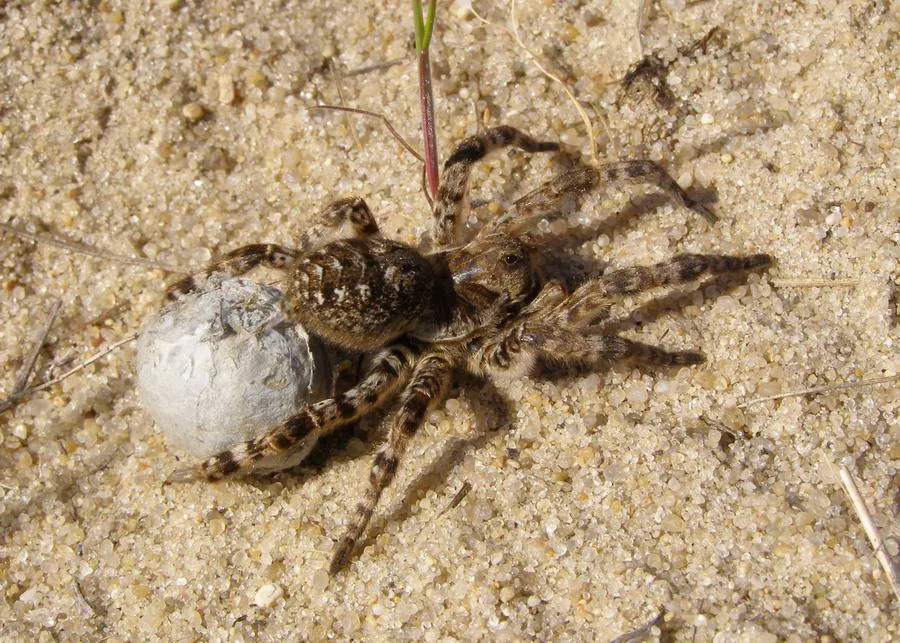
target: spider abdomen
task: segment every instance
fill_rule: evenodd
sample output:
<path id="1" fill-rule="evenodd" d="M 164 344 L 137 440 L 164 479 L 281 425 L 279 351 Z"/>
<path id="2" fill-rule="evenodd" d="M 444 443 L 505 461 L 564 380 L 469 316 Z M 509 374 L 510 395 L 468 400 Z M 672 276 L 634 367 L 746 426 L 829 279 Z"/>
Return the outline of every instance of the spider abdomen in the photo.
<path id="1" fill-rule="evenodd" d="M 363 351 L 378 348 L 412 328 L 430 300 L 435 280 L 434 270 L 430 262 L 413 248 L 399 242 L 378 238 L 341 240 L 331 243 L 301 258 L 295 265 L 287 295 L 287 313 L 308 329 L 329 342 L 346 348 Z"/>

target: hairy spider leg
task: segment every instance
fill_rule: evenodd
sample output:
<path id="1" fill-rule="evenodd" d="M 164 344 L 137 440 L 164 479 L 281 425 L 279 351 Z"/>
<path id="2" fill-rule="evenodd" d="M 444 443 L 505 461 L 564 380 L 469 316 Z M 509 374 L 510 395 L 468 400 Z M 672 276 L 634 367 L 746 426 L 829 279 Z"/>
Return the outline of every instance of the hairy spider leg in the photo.
<path id="1" fill-rule="evenodd" d="M 459 227 L 464 214 L 467 210 L 468 181 L 473 165 L 494 150 L 509 146 L 514 146 L 531 153 L 550 151 L 557 151 L 561 148 L 557 142 L 540 142 L 510 126 L 498 126 L 461 141 L 444 164 L 443 174 L 434 209 L 434 235 L 436 244 L 441 247 L 451 245 L 457 241 Z"/>
<path id="2" fill-rule="evenodd" d="M 365 238 L 380 234 L 379 227 L 365 200 L 358 196 L 354 196 L 337 200 L 329 204 L 319 213 L 319 217 L 323 220 L 325 224 L 334 227 L 339 226 L 345 222 L 350 222 L 354 235 L 360 238 Z"/>
<path id="3" fill-rule="evenodd" d="M 280 454 L 295 453 L 299 462 L 312 448 L 318 439 L 339 427 L 355 420 L 382 404 L 407 378 L 417 354 L 407 344 L 399 343 L 381 350 L 375 357 L 365 377 L 355 386 L 343 393 L 308 406 L 291 418 L 255 439 L 240 443 L 203 461 L 197 465 L 174 472 L 168 482 L 180 482 L 201 479 L 213 482 L 229 477 L 249 474 L 257 462 L 266 457 Z"/>
<path id="4" fill-rule="evenodd" d="M 638 293 L 653 288 L 690 282 L 706 275 L 717 275 L 769 267 L 772 262 L 772 257 L 764 253 L 746 256 L 704 254 L 680 254 L 669 260 L 648 266 L 633 266 L 612 271 L 600 277 L 588 280 L 574 291 L 565 304 L 568 313 L 565 324 L 580 327 L 605 319 L 609 313 L 612 298 Z"/>
<path id="5" fill-rule="evenodd" d="M 283 270 L 293 264 L 300 255 L 299 251 L 281 245 L 264 243 L 266 244 L 252 244 L 241 247 L 229 252 L 212 262 L 202 271 L 186 277 L 169 285 L 166 290 L 166 298 L 173 301 L 183 295 L 200 290 L 208 278 L 214 274 L 219 274 L 229 277 L 236 277 L 242 275 L 260 265 L 266 265 L 272 268 Z"/>
<path id="6" fill-rule="evenodd" d="M 310 227 L 301 237 L 301 245 L 306 251 L 314 246 L 320 246 L 341 237 L 346 237 L 347 233 L 342 226 L 347 223 L 350 227 L 350 236 L 361 239 L 375 237 L 380 235 L 380 228 L 365 200 L 357 196 L 352 196 L 331 202 L 316 215 L 321 222 Z"/>
<path id="7" fill-rule="evenodd" d="M 712 224 L 718 219 L 708 208 L 691 198 L 663 168 L 650 160 L 627 160 L 604 164 L 597 167 L 582 165 L 561 174 L 517 200 L 512 211 L 505 213 L 485 228 L 491 229 L 506 226 L 514 231 L 527 231 L 542 219 L 553 219 L 564 215 L 567 200 L 578 200 L 582 195 L 610 184 L 648 184 L 660 189 L 682 207 L 694 210 Z"/>
<path id="8" fill-rule="evenodd" d="M 166 292 L 166 299 L 173 300 L 182 295 L 202 289 L 204 282 L 214 274 L 220 274 L 226 277 L 235 277 L 240 276 L 261 265 L 276 269 L 283 270 L 291 266 L 301 255 L 302 251 L 275 244 L 250 244 L 231 251 L 210 263 L 205 269 L 193 275 L 188 276 L 170 285 Z M 359 197 L 349 197 L 334 201 L 325 207 L 318 215 L 327 227 L 338 227 L 347 221 L 351 226 L 354 236 L 361 238 L 376 236 L 380 233 L 378 225 L 365 201 Z"/>
<path id="9" fill-rule="evenodd" d="M 584 333 L 583 328 L 607 317 L 613 298 L 644 291 L 656 287 L 693 281 L 706 274 L 714 275 L 768 267 L 773 259 L 765 254 L 744 256 L 684 254 L 653 265 L 624 268 L 588 281 L 563 300 L 559 300 L 560 285 L 553 281 L 544 286 L 552 292 L 543 298 L 547 303 L 545 310 L 534 309 L 525 319 L 518 321 L 499 337 L 480 348 L 474 359 L 477 369 L 489 373 L 527 374 L 538 354 L 561 363 L 586 363 L 630 357 L 649 363 L 664 365 L 696 364 L 705 360 L 701 354 L 694 352 L 670 352 L 660 348 L 610 335 Z M 542 299 L 543 290 L 536 300 Z"/>
<path id="10" fill-rule="evenodd" d="M 399 463 L 405 452 L 409 441 L 424 421 L 429 411 L 442 397 L 451 380 L 453 369 L 453 361 L 439 352 L 424 355 L 417 363 L 407 386 L 401 395 L 400 408 L 390 428 L 386 442 L 375 456 L 369 479 L 369 486 L 363 499 L 359 504 L 348 528 L 336 548 L 330 567 L 330 573 L 334 574 L 342 569 L 348 561 L 357 542 L 360 538 L 371 518 L 383 491 L 393 480 Z"/>

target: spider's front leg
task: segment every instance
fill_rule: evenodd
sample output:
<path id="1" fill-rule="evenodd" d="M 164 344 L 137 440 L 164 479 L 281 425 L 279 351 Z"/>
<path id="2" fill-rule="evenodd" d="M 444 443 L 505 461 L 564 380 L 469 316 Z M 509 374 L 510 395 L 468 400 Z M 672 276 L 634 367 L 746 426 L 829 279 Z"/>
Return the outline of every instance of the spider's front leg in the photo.
<path id="1" fill-rule="evenodd" d="M 560 296 L 561 286 L 555 282 L 548 283 L 530 306 L 524 310 L 529 315 L 480 348 L 473 360 L 478 370 L 507 376 L 526 374 L 539 353 L 554 361 L 566 363 L 586 363 L 630 357 L 649 363 L 664 365 L 696 364 L 703 361 L 703 356 L 695 352 L 673 352 L 615 336 L 584 332 L 584 328 L 607 317 L 614 297 L 637 293 L 656 287 L 693 281 L 706 274 L 716 275 L 767 267 L 773 262 L 771 256 L 764 254 L 744 256 L 684 254 L 650 266 L 636 266 L 613 271 L 604 276 L 587 281 L 566 298 Z"/>
<path id="2" fill-rule="evenodd" d="M 533 327 L 547 323 L 561 327 L 565 322 L 566 315 L 561 313 L 563 304 L 569 299 L 565 288 L 558 280 L 551 280 L 545 284 L 535 298 L 521 310 L 515 321 L 500 332 L 483 337 L 470 342 L 469 366 L 474 373 L 498 376 L 505 379 L 527 376 L 530 372 L 538 355 L 538 347 L 527 338 Z"/>
<path id="3" fill-rule="evenodd" d="M 505 379 L 515 378 L 528 374 L 538 356 L 559 364 L 570 365 L 592 365 L 624 358 L 632 358 L 648 364 L 664 366 L 699 364 L 706 360 L 702 354 L 692 351 L 671 351 L 612 335 L 585 333 L 583 329 L 566 325 L 564 321 L 569 313 L 562 308 L 544 318 L 521 322 L 512 327 L 499 339 L 485 345 L 473 358 L 478 370 Z"/>
<path id="4" fill-rule="evenodd" d="M 369 479 L 369 487 L 364 498 L 357 507 L 356 512 L 345 534 L 337 546 L 330 567 L 330 573 L 334 574 L 342 569 L 350 558 L 355 545 L 363 534 L 383 491 L 392 481 L 409 441 L 424 421 L 429 411 L 442 397 L 451 379 L 453 364 L 447 357 L 439 354 L 428 354 L 419 361 L 402 396 L 400 409 L 389 431 L 386 444 L 382 446 L 375 457 Z"/>
<path id="5" fill-rule="evenodd" d="M 566 365 L 590 365 L 630 358 L 645 364 L 657 366 L 677 366 L 703 364 L 706 360 L 704 355 L 695 351 L 670 351 L 657 346 L 638 342 L 614 335 L 586 334 L 566 328 L 545 327 L 531 330 L 527 338 L 537 346 L 542 355 L 554 362 Z"/>
<path id="6" fill-rule="evenodd" d="M 166 482 L 179 482 L 201 479 L 214 482 L 226 477 L 250 473 L 257 462 L 269 456 L 291 454 L 291 460 L 299 463 L 310 451 L 318 439 L 339 427 L 357 419 L 382 403 L 406 378 L 417 354 L 405 344 L 397 344 L 383 350 L 376 355 L 369 370 L 360 383 L 343 393 L 308 406 L 293 417 L 258 438 L 238 444 L 205 460 L 197 465 L 174 472 Z"/>
<path id="7" fill-rule="evenodd" d="M 606 184 L 639 183 L 656 186 L 683 207 L 693 210 L 713 224 L 718 218 L 707 208 L 691 198 L 663 168 L 650 160 L 630 160 L 604 164 L 597 167 L 583 165 L 565 172 L 517 200 L 515 204 L 516 215 L 504 217 L 498 224 L 507 224 L 516 229 L 532 228 L 538 219 L 562 217 L 565 201 L 575 199 Z"/>
<path id="8" fill-rule="evenodd" d="M 666 261 L 648 266 L 635 266 L 612 271 L 600 277 L 588 280 L 574 291 L 565 304 L 566 314 L 565 324 L 577 328 L 603 320 L 607 317 L 614 298 L 642 292 L 652 288 L 689 282 L 706 275 L 718 275 L 768 267 L 772 262 L 772 257 L 766 253 L 746 256 L 683 254 Z"/>
<path id="9" fill-rule="evenodd" d="M 669 260 L 648 266 L 636 266 L 619 269 L 595 279 L 590 280 L 573 293 L 573 303 L 579 296 L 584 295 L 581 314 L 586 317 L 590 317 L 590 305 L 591 295 L 607 298 L 639 293 L 652 288 L 685 283 L 696 280 L 705 275 L 720 275 L 770 267 L 774 259 L 769 254 L 762 254 L 750 255 L 680 254 Z M 593 316 L 592 321 L 598 318 Z"/>
<path id="10" fill-rule="evenodd" d="M 170 300 L 176 299 L 182 295 L 200 290 L 204 281 L 214 274 L 220 274 L 227 277 L 237 277 L 260 265 L 265 265 L 277 269 L 284 269 L 292 264 L 301 255 L 299 251 L 283 246 L 275 244 L 251 244 L 239 248 L 224 255 L 213 262 L 204 270 L 193 275 L 188 276 L 169 285 L 166 290 L 166 298 Z"/>
<path id="11" fill-rule="evenodd" d="M 330 203 L 317 214 L 326 228 L 337 229 L 346 223 L 350 225 L 353 235 L 358 238 L 367 238 L 380 235 L 380 230 L 378 224 L 364 199 L 356 196 L 339 199 Z M 313 231 L 318 226 L 314 226 Z"/>
<path id="12" fill-rule="evenodd" d="M 561 148 L 557 142 L 539 142 L 511 126 L 499 126 L 461 141 L 444 165 L 442 178 L 434 208 L 435 242 L 440 246 L 450 245 L 457 241 L 458 228 L 467 209 L 467 189 L 469 176 L 473 165 L 493 150 L 509 146 L 514 146 L 531 153 L 550 151 L 557 151 Z"/>

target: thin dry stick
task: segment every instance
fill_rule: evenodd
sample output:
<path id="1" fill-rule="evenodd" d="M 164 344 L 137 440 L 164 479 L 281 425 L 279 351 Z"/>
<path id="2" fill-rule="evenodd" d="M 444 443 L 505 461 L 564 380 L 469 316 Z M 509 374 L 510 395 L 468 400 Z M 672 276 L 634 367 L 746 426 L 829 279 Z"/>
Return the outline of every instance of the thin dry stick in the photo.
<path id="1" fill-rule="evenodd" d="M 311 110 L 325 110 L 340 111 L 364 115 L 380 119 L 398 142 L 412 155 L 421 162 L 424 163 L 424 159 L 421 154 L 415 151 L 410 145 L 397 131 L 393 126 L 388 118 L 382 114 L 363 109 L 329 105 L 315 105 L 308 108 Z"/>
<path id="2" fill-rule="evenodd" d="M 405 56 L 383 62 L 372 64 L 357 68 L 346 72 L 341 75 L 342 78 L 348 78 L 390 68 L 405 62 L 409 59 Z"/>
<path id="3" fill-rule="evenodd" d="M 596 165 L 600 163 L 597 155 L 596 142 L 591 121 L 585 110 L 563 80 L 549 71 L 543 64 L 539 56 L 525 45 L 518 33 L 518 20 L 516 8 L 516 0 L 512 1 L 510 8 L 510 18 L 511 28 L 507 28 L 489 21 L 480 15 L 472 6 L 468 8 L 477 19 L 487 25 L 507 32 L 514 40 L 519 47 L 529 55 L 540 72 L 561 87 L 563 91 L 576 110 L 584 124 L 589 140 L 591 161 Z M 607 131 L 609 141 L 613 140 L 606 126 L 605 120 L 601 116 L 601 123 Z"/>
<path id="4" fill-rule="evenodd" d="M 74 252 L 118 262 L 171 273 L 188 274 L 185 270 L 172 266 L 147 259 L 131 257 L 96 248 L 79 242 L 75 242 L 48 235 L 44 235 L 30 232 L 22 228 L 5 223 L 0 223 L 0 230 L 39 243 L 43 243 Z"/>
<path id="5" fill-rule="evenodd" d="M 747 432 L 739 429 L 734 429 L 726 425 L 722 422 L 716 420 L 704 414 L 701 414 L 699 419 L 712 428 L 718 430 L 719 432 L 727 434 L 736 439 L 745 439 L 749 437 Z"/>
<path id="6" fill-rule="evenodd" d="M 429 205 L 429 208 L 434 209 L 434 200 L 432 197 L 428 188 L 428 162 L 427 159 L 422 168 L 421 177 L 420 188 L 425 198 Z"/>
<path id="7" fill-rule="evenodd" d="M 854 287 L 858 285 L 858 279 L 846 278 L 848 279 L 822 279 L 787 278 L 783 279 L 774 279 L 771 284 L 776 287 Z"/>
<path id="8" fill-rule="evenodd" d="M 339 75 L 335 65 L 335 67 L 332 71 L 332 78 L 336 87 L 341 107 L 346 107 L 341 80 L 341 76 Z M 356 129 L 348 114 L 345 118 L 345 122 L 350 132 L 352 138 L 358 151 L 362 151 L 362 144 L 357 134 Z"/>
<path id="9" fill-rule="evenodd" d="M 642 33 L 646 11 L 647 5 L 647 0 L 639 0 L 637 11 L 635 27 L 636 33 L 636 40 L 638 52 L 637 58 L 639 61 L 643 59 L 644 53 L 641 33 Z"/>
<path id="10" fill-rule="evenodd" d="M 596 147 L 596 143 L 592 124 L 587 114 L 567 85 L 562 79 L 548 71 L 537 54 L 527 47 L 519 35 L 516 0 L 512 0 L 510 8 L 510 17 L 511 33 L 516 42 L 524 51 L 530 55 L 538 69 L 546 76 L 558 84 L 575 107 L 585 126 L 589 140 L 590 148 L 590 158 L 595 165 L 599 164 Z"/>
<path id="11" fill-rule="evenodd" d="M 31 376 L 38 357 L 40 352 L 46 343 L 47 338 L 56 319 L 62 303 L 61 300 L 56 300 L 52 306 L 46 323 L 37 338 L 30 353 L 27 357 L 14 385 L 12 395 L 20 393 L 25 389 Z"/>
<path id="12" fill-rule="evenodd" d="M 88 601 L 84 593 L 79 580 L 73 577 L 74 585 L 76 589 L 77 594 L 88 608 L 93 616 L 97 616 L 97 611 L 90 601 Z"/>
<path id="13" fill-rule="evenodd" d="M 120 340 L 114 343 L 82 362 L 68 370 L 58 376 L 10 395 L 0 401 L 0 413 L 14 407 L 22 399 L 34 393 L 48 388 L 62 381 L 112 352 L 121 346 L 136 339 L 139 333 L 135 332 Z"/>
<path id="14" fill-rule="evenodd" d="M 896 597 L 900 602 L 900 584 L 897 567 L 889 557 L 886 551 L 878 529 L 873 520 L 866 504 L 849 470 L 845 465 L 841 465 L 839 469 L 840 479 L 846 492 L 850 498 L 853 507 L 873 547 L 876 557 L 886 574 L 890 585 Z"/>
<path id="15" fill-rule="evenodd" d="M 644 640 L 650 636 L 652 628 L 659 625 L 663 620 L 665 612 L 661 611 L 642 626 L 632 631 L 615 638 L 611 643 L 636 643 Z"/>
<path id="16" fill-rule="evenodd" d="M 465 480 L 463 484 L 448 504 L 437 516 L 437 518 L 442 516 L 459 505 L 472 488 L 471 483 Z"/>
<path id="17" fill-rule="evenodd" d="M 900 375 L 890 376 L 875 378 L 853 382 L 817 387 L 785 393 L 759 398 L 752 399 L 737 406 L 737 408 L 745 408 L 759 403 L 791 397 L 795 397 L 832 391 L 837 390 L 851 389 L 887 383 L 891 383 L 900 380 Z"/>

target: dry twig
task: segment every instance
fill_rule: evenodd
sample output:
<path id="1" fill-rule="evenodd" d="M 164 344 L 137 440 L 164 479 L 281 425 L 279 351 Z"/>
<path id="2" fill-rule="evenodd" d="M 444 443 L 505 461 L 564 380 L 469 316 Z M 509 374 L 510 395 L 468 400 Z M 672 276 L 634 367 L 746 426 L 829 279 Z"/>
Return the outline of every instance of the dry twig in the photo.
<path id="1" fill-rule="evenodd" d="M 595 165 L 599 164 L 596 142 L 591 121 L 585 110 L 564 81 L 546 68 L 537 54 L 525 45 L 518 32 L 518 20 L 516 8 L 516 0 L 513 0 L 510 7 L 510 20 L 511 28 L 507 28 L 489 21 L 476 11 L 473 6 L 468 8 L 477 19 L 487 25 L 507 32 L 514 40 L 517 45 L 531 57 L 536 67 L 549 79 L 559 85 L 578 113 L 585 126 L 589 140 L 591 160 Z M 607 130 L 608 139 L 612 142 L 612 137 L 609 132 L 604 119 L 599 114 L 602 126 Z"/>
<path id="2" fill-rule="evenodd" d="M 728 435 L 737 440 L 742 440 L 751 437 L 746 431 L 739 429 L 733 429 L 722 422 L 714 419 L 702 413 L 698 418 L 710 427 L 720 432 Z"/>
<path id="3" fill-rule="evenodd" d="M 341 80 L 342 76 L 338 72 L 336 66 L 332 69 L 332 78 L 336 87 L 341 107 L 346 107 L 342 84 Z M 358 151 L 362 151 L 362 145 L 352 121 L 349 116 L 345 116 L 345 123 L 349 130 L 357 150 Z"/>
<path id="4" fill-rule="evenodd" d="M 31 376 L 38 357 L 40 352 L 46 343 L 47 338 L 56 319 L 62 303 L 61 300 L 57 300 L 52 306 L 46 322 L 42 330 L 34 344 L 31 352 L 26 359 L 13 388 L 13 395 L 17 394 L 25 389 Z"/>
<path id="5" fill-rule="evenodd" d="M 421 154 L 415 151 L 411 146 L 397 131 L 387 117 L 382 114 L 363 109 L 339 106 L 327 105 L 315 105 L 308 108 L 311 110 L 327 110 L 347 112 L 364 115 L 380 119 L 389 131 L 405 150 L 415 157 L 419 161 L 424 163 L 425 161 Z"/>
<path id="6" fill-rule="evenodd" d="M 745 408 L 759 403 L 791 397 L 795 397 L 807 395 L 816 394 L 838 390 L 852 389 L 900 381 L 900 375 L 894 375 L 838 384 L 811 388 L 780 394 L 764 397 L 752 399 L 736 406 L 739 408 Z"/>
<path id="7" fill-rule="evenodd" d="M 77 578 L 73 578 L 75 588 L 77 594 L 83 602 L 88 608 L 94 617 L 96 617 L 98 613 L 96 608 L 92 604 L 86 597 L 81 586 L 80 582 Z"/>
<path id="8" fill-rule="evenodd" d="M 368 65 L 351 70 L 341 74 L 341 78 L 348 78 L 369 73 L 371 72 L 384 70 L 406 62 L 408 58 L 405 56 L 383 62 Z"/>
<path id="9" fill-rule="evenodd" d="M 115 350 L 121 346 L 136 339 L 139 333 L 135 332 L 120 340 L 110 345 L 106 348 L 61 374 L 55 377 L 38 384 L 13 393 L 0 401 L 0 413 L 4 412 L 12 408 L 18 404 L 20 400 L 34 393 L 48 388 L 64 380 Z"/>
<path id="10" fill-rule="evenodd" d="M 472 488 L 471 483 L 465 480 L 461 487 L 448 504 L 437 516 L 438 518 L 459 505 Z"/>
<path id="11" fill-rule="evenodd" d="M 159 270 L 170 273 L 186 274 L 186 271 L 179 268 L 151 260 L 127 256 L 96 248 L 85 244 L 48 235 L 33 233 L 23 228 L 6 223 L 0 223 L 0 230 L 35 242 L 55 246 L 73 252 L 110 260 L 115 262 L 138 266 L 150 269 Z"/>
<path id="12" fill-rule="evenodd" d="M 642 32 L 646 14 L 647 4 L 648 4 L 647 0 L 639 0 L 636 14 L 635 29 L 636 33 L 635 36 L 638 52 L 637 60 L 640 60 L 644 58 L 644 54 L 642 38 Z"/>
<path id="13" fill-rule="evenodd" d="M 897 565 L 890 559 L 886 551 L 878 529 L 873 520 L 866 504 L 849 470 L 844 464 L 839 467 L 839 476 L 845 490 L 848 495 L 867 536 L 872 544 L 876 557 L 886 574 L 890 585 L 896 597 L 900 602 L 900 581 L 898 577 Z"/>
<path id="14" fill-rule="evenodd" d="M 793 279 L 788 278 L 784 279 L 776 279 L 772 280 L 772 285 L 776 287 L 797 287 L 801 288 L 808 287 L 855 287 L 859 283 L 857 279 L 813 279 L 795 278 Z"/>
<path id="15" fill-rule="evenodd" d="M 651 634 L 652 628 L 659 625 L 663 620 L 665 612 L 661 610 L 660 612 L 642 626 L 634 630 L 613 639 L 611 643 L 637 643 L 646 640 Z"/>

